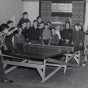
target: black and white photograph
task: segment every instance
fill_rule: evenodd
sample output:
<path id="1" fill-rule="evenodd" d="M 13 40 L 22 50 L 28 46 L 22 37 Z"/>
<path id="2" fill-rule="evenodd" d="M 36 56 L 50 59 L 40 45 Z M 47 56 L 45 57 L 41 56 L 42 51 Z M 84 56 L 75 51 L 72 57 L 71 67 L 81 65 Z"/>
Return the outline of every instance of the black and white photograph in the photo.
<path id="1" fill-rule="evenodd" d="M 88 0 L 0 0 L 0 88 L 88 88 Z"/>

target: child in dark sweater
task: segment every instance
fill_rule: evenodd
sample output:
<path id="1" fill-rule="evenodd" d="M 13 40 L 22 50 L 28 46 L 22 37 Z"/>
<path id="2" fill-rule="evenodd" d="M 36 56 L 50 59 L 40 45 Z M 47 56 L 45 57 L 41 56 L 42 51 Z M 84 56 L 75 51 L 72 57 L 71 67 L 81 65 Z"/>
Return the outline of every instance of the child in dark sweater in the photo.
<path id="1" fill-rule="evenodd" d="M 19 27 L 21 27 L 21 24 L 26 20 L 30 21 L 29 17 L 28 19 L 29 15 L 28 12 L 24 12 L 23 11 L 22 16 L 17 25 Z"/>
<path id="2" fill-rule="evenodd" d="M 27 20 L 25 22 L 25 28 L 23 28 L 22 33 L 24 37 L 26 42 L 30 42 L 31 40 L 31 30 L 32 30 L 31 26 L 31 22 Z"/>

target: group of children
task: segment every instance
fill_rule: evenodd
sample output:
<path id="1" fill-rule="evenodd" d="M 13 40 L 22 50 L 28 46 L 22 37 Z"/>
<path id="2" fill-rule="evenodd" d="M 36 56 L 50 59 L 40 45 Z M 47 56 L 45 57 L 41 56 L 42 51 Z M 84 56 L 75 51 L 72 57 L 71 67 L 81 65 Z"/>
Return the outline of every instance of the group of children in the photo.
<path id="1" fill-rule="evenodd" d="M 75 24 L 73 29 L 72 27 L 71 29 L 70 24 L 70 22 L 69 21 L 65 23 L 65 25 L 64 29 L 61 30 L 59 25 L 55 27 L 51 25 L 53 24 L 49 21 L 45 23 L 39 15 L 33 22 L 33 25 L 31 22 L 29 18 L 28 17 L 28 13 L 26 12 L 25 11 L 22 15 L 22 17 L 17 24 L 18 25 L 14 25 L 14 22 L 10 20 L 7 23 L 1 24 L 0 29 L 0 31 L 6 33 L 7 35 L 5 41 L 6 44 L 10 51 L 10 49 L 12 50 L 13 45 L 15 48 L 19 48 L 22 49 L 22 47 L 23 47 L 25 43 L 30 43 L 30 44 L 34 43 L 35 44 L 40 43 L 38 44 L 53 45 L 74 45 L 77 49 L 79 46 L 79 48 L 83 46 L 84 35 L 82 27 L 80 24 Z"/>
<path id="2" fill-rule="evenodd" d="M 28 13 L 26 12 L 25 11 L 22 15 L 22 17 L 17 24 L 17 25 L 11 20 L 10 20 L 7 22 L 0 25 L 0 32 L 1 32 L 0 34 L 5 34 L 4 44 L 2 48 L 2 50 L 9 50 L 11 52 L 15 52 L 12 50 L 17 49 L 21 51 L 22 51 L 23 47 L 26 43 L 33 44 L 41 44 L 50 45 L 54 45 L 58 46 L 59 45 L 64 45 L 62 46 L 67 45 L 72 45 L 74 46 L 76 51 L 79 50 L 83 50 L 84 48 L 83 49 L 84 38 L 84 34 L 82 26 L 79 24 L 75 24 L 72 29 L 70 26 L 70 22 L 69 21 L 65 23 L 65 25 L 64 29 L 60 29 L 60 26 L 55 26 L 57 27 L 52 26 L 52 23 L 48 21 L 48 22 L 45 23 L 40 16 L 36 18 L 33 22 L 33 24 L 31 24 L 31 22 L 28 17 Z M 0 60 L 0 79 L 4 81 L 2 82 L 12 82 L 12 81 L 7 79 L 4 73 L 3 66 L 1 59 Z M 1 43 L 2 39 L 1 41 L 0 39 L 0 45 Z"/>

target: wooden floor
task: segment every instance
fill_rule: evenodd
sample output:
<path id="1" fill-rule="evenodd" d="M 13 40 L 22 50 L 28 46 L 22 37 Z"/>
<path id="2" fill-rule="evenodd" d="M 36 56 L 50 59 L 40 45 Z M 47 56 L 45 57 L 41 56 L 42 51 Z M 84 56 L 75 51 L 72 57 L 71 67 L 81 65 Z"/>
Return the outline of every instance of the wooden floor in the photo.
<path id="1" fill-rule="evenodd" d="M 8 78 L 13 79 L 15 81 L 14 84 L 0 84 L 0 88 L 88 88 L 88 65 L 85 67 L 74 67 L 72 70 L 71 68 L 67 70 L 67 72 L 65 76 L 63 73 L 63 69 L 58 72 L 50 79 L 45 83 L 40 83 L 40 79 L 41 80 L 38 74 L 35 69 L 23 68 L 18 68 L 12 72 L 8 74 Z"/>

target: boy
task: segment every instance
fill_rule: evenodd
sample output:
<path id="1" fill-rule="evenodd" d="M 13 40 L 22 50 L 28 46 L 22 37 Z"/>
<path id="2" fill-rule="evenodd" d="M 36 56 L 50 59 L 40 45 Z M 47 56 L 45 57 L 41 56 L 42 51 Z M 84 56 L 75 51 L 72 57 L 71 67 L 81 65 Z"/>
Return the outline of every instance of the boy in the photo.
<path id="1" fill-rule="evenodd" d="M 5 40 L 6 45 L 9 51 L 12 52 L 13 50 L 13 45 L 12 41 L 14 34 L 15 36 L 15 31 L 18 29 L 16 29 L 13 21 L 9 20 L 7 23 L 8 29 L 8 33 Z"/>
<path id="2" fill-rule="evenodd" d="M 22 33 L 26 41 L 26 42 L 30 42 L 31 40 L 31 28 L 32 30 L 31 26 L 31 22 L 27 20 L 25 22 L 25 28 L 23 28 Z"/>
<path id="3" fill-rule="evenodd" d="M 15 27 L 15 23 L 11 20 L 10 20 L 6 22 L 8 23 L 7 24 L 9 28 L 9 31 L 13 28 Z"/>
<path id="4" fill-rule="evenodd" d="M 84 52 L 84 33 L 82 28 L 80 24 L 75 24 L 73 34 L 73 41 L 74 49 L 77 53 L 78 52 L 80 51 L 80 55 L 79 59 L 80 58 L 79 62 L 81 65 L 84 61 L 83 57 L 84 59 L 84 54 L 83 56 Z"/>
<path id="5" fill-rule="evenodd" d="M 72 29 L 70 27 L 70 22 L 66 22 L 65 27 L 63 30 L 62 32 L 61 30 L 62 41 L 63 39 L 64 44 L 69 45 L 71 45 L 72 41 Z"/>
<path id="6" fill-rule="evenodd" d="M 42 34 L 43 43 L 47 45 L 51 44 L 50 43 L 51 37 L 51 30 L 50 32 L 48 24 L 45 24 L 45 27 Z"/>
<path id="7" fill-rule="evenodd" d="M 30 21 L 28 17 L 29 16 L 28 12 L 23 12 L 22 17 L 19 21 L 17 26 L 20 27 L 21 27 L 22 22 L 24 22 L 26 20 Z"/>
<path id="8" fill-rule="evenodd" d="M 59 29 L 59 27 L 56 27 L 56 29 L 52 29 L 52 34 L 51 45 L 59 45 L 59 44 L 61 37 Z"/>
<path id="9" fill-rule="evenodd" d="M 23 29 L 19 28 L 16 35 L 14 37 L 14 49 L 18 51 L 16 52 L 20 52 L 20 54 L 23 50 L 23 47 L 25 43 L 25 39 L 23 35 L 22 34 L 22 30 Z"/>
<path id="10" fill-rule="evenodd" d="M 5 73 L 4 74 L 3 64 L 0 56 L 0 82 L 7 83 L 13 83 L 13 81 L 12 80 L 8 80 Z M 8 25 L 3 23 L 0 27 L 2 29 L 0 31 L 5 34 L 8 34 Z M 1 54 L 1 50 L 2 48 L 7 49 L 5 47 L 7 46 L 4 45 L 0 47 L 0 52 Z M 0 39 L 0 41 L 1 41 L 1 40 Z"/>
<path id="11" fill-rule="evenodd" d="M 42 34 L 45 27 L 44 21 L 43 23 L 42 21 L 38 27 L 39 31 L 39 37 L 41 38 L 39 38 L 42 42 Z"/>
<path id="12" fill-rule="evenodd" d="M 84 33 L 82 28 L 80 24 L 75 24 L 73 34 L 73 45 L 75 46 L 75 50 L 82 50 L 83 49 L 84 39 Z"/>
<path id="13" fill-rule="evenodd" d="M 31 32 L 32 42 L 36 42 L 37 43 L 38 42 L 39 44 L 40 40 L 41 34 L 41 29 L 38 28 L 38 21 L 36 20 L 34 20 L 33 23 Z"/>
<path id="14" fill-rule="evenodd" d="M 38 25 L 42 23 L 43 22 L 41 17 L 39 15 L 37 18 Z"/>

